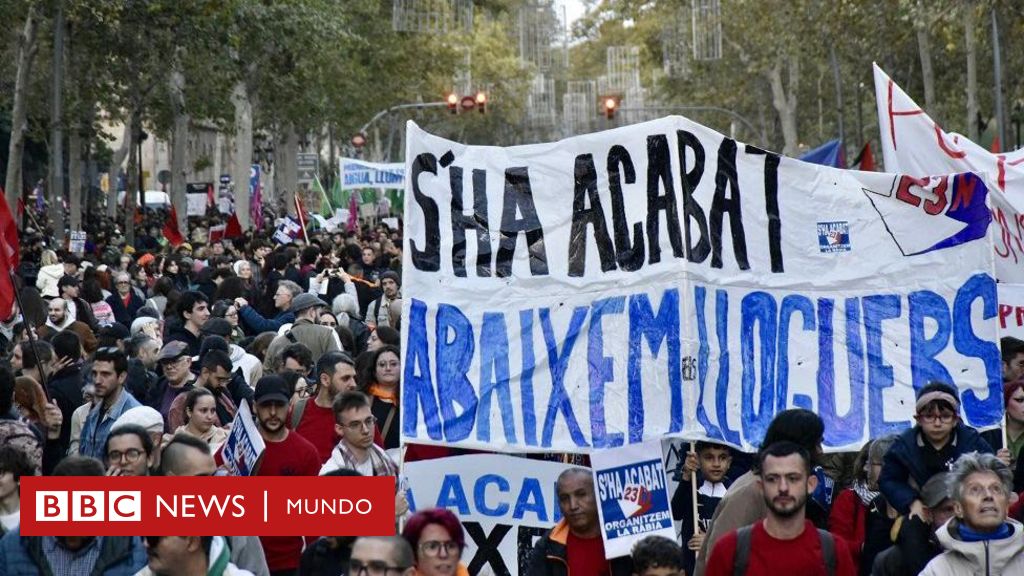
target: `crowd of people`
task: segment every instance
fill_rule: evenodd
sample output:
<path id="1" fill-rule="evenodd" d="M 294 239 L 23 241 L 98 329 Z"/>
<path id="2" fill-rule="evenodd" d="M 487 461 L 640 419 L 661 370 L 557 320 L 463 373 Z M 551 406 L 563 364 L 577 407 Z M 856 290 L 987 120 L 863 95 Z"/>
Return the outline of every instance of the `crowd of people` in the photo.
<path id="1" fill-rule="evenodd" d="M 151 574 L 445 576 L 469 574 L 465 534 L 458 516 L 445 508 L 410 512 L 405 493 L 395 491 L 396 535 L 388 537 L 127 537 L 33 537 L 19 534 L 19 481 L 24 476 L 205 476 L 225 473 L 220 451 L 243 405 L 248 407 L 266 447 L 257 475 L 397 476 L 399 472 L 402 280 L 402 232 L 383 225 L 342 232 L 311 231 L 309 237 L 280 246 L 264 231 L 216 242 L 192 229 L 187 240 L 172 247 L 154 223 L 143 221 L 135 245 L 126 245 L 112 222 L 96 217 L 82 254 L 47 246 L 48 235 L 29 228 L 22 235 L 17 306 L 0 328 L 0 413 L 0 575 Z M 823 454 L 824 422 L 812 411 L 791 408 L 776 415 L 757 454 L 743 454 L 719 443 L 699 442 L 676 471 L 678 483 L 670 508 L 681 530 L 676 540 L 651 536 L 636 543 L 631 555 L 606 561 L 592 471 L 572 466 L 559 476 L 556 489 L 562 520 L 538 540 L 520 572 L 532 576 L 656 576 L 750 574 L 1009 574 L 1024 569 L 1024 506 L 1016 495 L 1024 490 L 1024 342 L 1010 338 L 1002 341 L 1007 421 L 1004 446 L 1002 430 L 977 432 L 961 421 L 959 392 L 948 383 L 934 382 L 917 391 L 915 426 L 896 436 L 873 439 L 856 454 Z M 445 447 L 408 446 L 405 461 L 456 454 Z"/>

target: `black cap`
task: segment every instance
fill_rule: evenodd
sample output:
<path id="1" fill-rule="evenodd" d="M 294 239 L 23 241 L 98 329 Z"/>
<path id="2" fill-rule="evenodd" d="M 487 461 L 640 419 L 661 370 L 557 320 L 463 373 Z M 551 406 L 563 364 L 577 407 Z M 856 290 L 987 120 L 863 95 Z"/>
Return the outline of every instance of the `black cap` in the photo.
<path id="1" fill-rule="evenodd" d="M 282 377 L 275 375 L 268 375 L 260 378 L 256 385 L 253 399 L 254 403 L 258 405 L 263 403 L 276 401 L 287 404 L 290 399 L 290 394 L 289 387 L 286 382 Z"/>
<path id="2" fill-rule="evenodd" d="M 119 340 L 123 340 L 128 338 L 131 336 L 129 329 L 122 324 L 117 322 L 111 324 L 100 329 L 98 336 L 103 337 L 110 337 Z"/>
<path id="3" fill-rule="evenodd" d="M 232 327 L 229 321 L 223 318 L 216 317 L 212 317 L 205 322 L 201 329 L 202 333 L 209 335 L 216 335 L 225 338 L 229 338 L 232 332 Z"/>

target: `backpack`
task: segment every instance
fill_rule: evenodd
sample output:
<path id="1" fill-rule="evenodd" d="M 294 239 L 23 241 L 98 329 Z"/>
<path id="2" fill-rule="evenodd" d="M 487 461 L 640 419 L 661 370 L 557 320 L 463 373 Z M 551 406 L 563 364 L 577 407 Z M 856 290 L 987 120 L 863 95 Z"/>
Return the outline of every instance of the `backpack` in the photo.
<path id="1" fill-rule="evenodd" d="M 737 543 L 734 558 L 734 576 L 744 576 L 748 567 L 753 525 L 748 525 L 737 530 Z M 820 529 L 816 529 L 819 536 L 827 576 L 834 576 L 836 572 L 836 558 L 834 537 L 830 532 Z"/>

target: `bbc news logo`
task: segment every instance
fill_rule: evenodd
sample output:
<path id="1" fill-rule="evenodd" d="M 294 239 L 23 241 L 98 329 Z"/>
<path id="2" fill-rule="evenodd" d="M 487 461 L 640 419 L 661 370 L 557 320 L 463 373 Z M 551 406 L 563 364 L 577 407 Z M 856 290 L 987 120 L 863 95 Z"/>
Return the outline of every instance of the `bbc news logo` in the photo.
<path id="1" fill-rule="evenodd" d="M 141 509 L 142 493 L 138 491 L 38 491 L 35 495 L 36 503 L 35 520 L 39 522 L 136 522 L 141 520 Z"/>
<path id="2" fill-rule="evenodd" d="M 88 477 L 23 477 L 21 487 L 21 534 L 28 536 L 208 535 L 241 536 L 291 536 L 303 534 L 358 535 L 394 535 L 395 481 L 393 477 Z"/>

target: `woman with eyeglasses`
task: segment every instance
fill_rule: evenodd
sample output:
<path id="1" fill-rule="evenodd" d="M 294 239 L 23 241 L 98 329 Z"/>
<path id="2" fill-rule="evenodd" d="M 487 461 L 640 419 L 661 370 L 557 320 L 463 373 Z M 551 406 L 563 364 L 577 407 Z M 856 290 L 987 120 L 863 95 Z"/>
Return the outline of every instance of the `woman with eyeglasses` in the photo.
<path id="1" fill-rule="evenodd" d="M 216 400 L 212 392 L 205 388 L 197 387 L 187 392 L 185 403 L 185 413 L 186 423 L 174 430 L 173 434 L 165 434 L 164 439 L 164 444 L 169 443 L 175 435 L 184 434 L 196 437 L 206 442 L 211 447 L 211 452 L 215 452 L 227 438 L 229 433 L 226 429 L 216 426 L 217 419 Z"/>
<path id="2" fill-rule="evenodd" d="M 219 300 L 214 303 L 211 312 L 213 317 L 225 318 L 231 326 L 231 334 L 228 343 L 237 344 L 245 338 L 244 332 L 239 324 L 239 316 L 238 309 L 231 300 Z"/>
<path id="3" fill-rule="evenodd" d="M 400 414 L 399 407 L 400 364 L 398 347 L 386 345 L 373 352 L 364 378 L 365 386 L 364 392 L 372 398 L 371 412 L 376 417 L 384 443 L 383 447 L 387 450 L 399 447 Z"/>
<path id="4" fill-rule="evenodd" d="M 422 510 L 412 515 L 406 523 L 402 535 L 414 549 L 416 576 L 468 576 L 468 569 L 459 562 L 465 545 L 465 538 L 461 523 L 453 513 L 447 509 L 435 508 Z"/>

